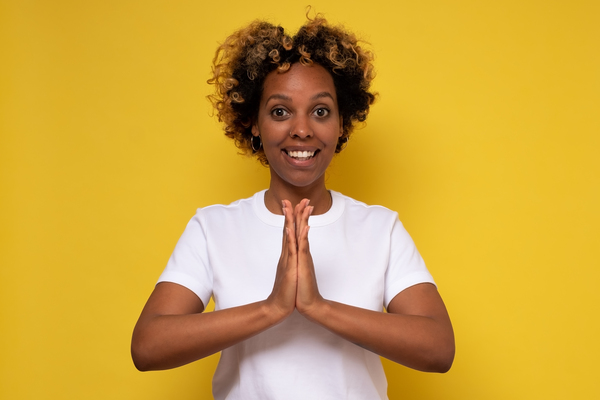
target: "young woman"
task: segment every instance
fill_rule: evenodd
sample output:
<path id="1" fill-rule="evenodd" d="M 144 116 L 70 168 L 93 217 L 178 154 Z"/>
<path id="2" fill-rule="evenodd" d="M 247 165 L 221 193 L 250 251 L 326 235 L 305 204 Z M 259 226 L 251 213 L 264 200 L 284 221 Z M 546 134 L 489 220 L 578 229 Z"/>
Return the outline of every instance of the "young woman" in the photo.
<path id="1" fill-rule="evenodd" d="M 372 55 L 360 47 L 353 35 L 340 28 L 330 26 L 318 15 L 290 38 L 281 27 L 258 21 L 232 35 L 218 48 L 213 67 L 215 94 L 210 97 L 227 134 L 240 148 L 252 153 L 271 170 L 270 188 L 228 205 L 217 205 L 200 209 L 188 224 L 135 327 L 132 343 L 133 361 L 141 371 L 176 367 L 222 351 L 213 383 L 214 399 L 386 399 L 387 386 L 379 355 L 417 370 L 443 372 L 450 368 L 454 355 L 453 331 L 444 304 L 415 246 L 394 212 L 380 206 L 369 206 L 326 188 L 324 174 L 334 155 L 344 148 L 355 123 L 364 120 L 375 97 L 369 90 L 372 75 Z M 215 302 L 215 312 L 202 313 L 211 296 Z"/>

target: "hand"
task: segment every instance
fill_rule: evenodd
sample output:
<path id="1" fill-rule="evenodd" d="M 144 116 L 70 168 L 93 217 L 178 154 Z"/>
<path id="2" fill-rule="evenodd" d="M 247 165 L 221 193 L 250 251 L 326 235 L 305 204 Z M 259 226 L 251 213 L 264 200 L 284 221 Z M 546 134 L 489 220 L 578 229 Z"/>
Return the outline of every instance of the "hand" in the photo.
<path id="1" fill-rule="evenodd" d="M 310 228 L 308 224 L 308 220 L 313 211 L 314 207 L 308 205 L 309 201 L 305 199 L 297 205 L 294 214 L 296 223 L 297 259 L 297 273 L 298 279 L 296 297 L 296 309 L 305 316 L 309 316 L 311 311 L 323 301 L 323 299 L 319 292 L 312 258 L 309 247 L 308 234 Z"/>
<path id="2" fill-rule="evenodd" d="M 282 203 L 284 216 L 285 220 L 284 223 L 281 255 L 278 263 L 274 286 L 271 294 L 267 299 L 267 303 L 272 305 L 281 315 L 282 320 L 292 313 L 295 307 L 296 294 L 297 290 L 297 251 L 294 214 L 292 206 L 289 201 L 285 200 Z"/>

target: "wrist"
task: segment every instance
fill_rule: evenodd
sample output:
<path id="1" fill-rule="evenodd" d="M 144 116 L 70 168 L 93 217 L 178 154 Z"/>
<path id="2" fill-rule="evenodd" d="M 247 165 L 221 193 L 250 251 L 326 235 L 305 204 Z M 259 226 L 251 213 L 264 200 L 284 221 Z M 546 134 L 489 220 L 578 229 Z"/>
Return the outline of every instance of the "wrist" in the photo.
<path id="1" fill-rule="evenodd" d="M 298 306 L 298 311 L 304 316 L 308 319 L 314 322 L 319 323 L 327 319 L 331 308 L 331 303 L 327 300 L 320 296 L 308 306 L 300 308 Z"/>
<path id="2" fill-rule="evenodd" d="M 290 315 L 293 310 L 289 311 L 283 309 L 278 305 L 270 297 L 265 300 L 261 302 L 261 306 L 263 317 L 269 321 L 270 326 L 276 325 L 282 321 Z"/>

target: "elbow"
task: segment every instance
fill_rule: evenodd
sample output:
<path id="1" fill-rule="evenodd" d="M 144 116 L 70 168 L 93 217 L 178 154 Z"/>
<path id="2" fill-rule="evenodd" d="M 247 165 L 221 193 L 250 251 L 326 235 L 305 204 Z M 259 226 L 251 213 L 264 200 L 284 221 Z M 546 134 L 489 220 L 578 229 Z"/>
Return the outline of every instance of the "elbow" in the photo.
<path id="1" fill-rule="evenodd" d="M 149 365 L 150 364 L 146 363 L 142 360 L 141 359 L 134 356 L 132 356 L 133 361 L 134 365 L 138 371 L 143 372 L 151 371 L 152 370 Z"/>
<path id="2" fill-rule="evenodd" d="M 448 372 L 453 364 L 454 356 L 449 354 L 439 354 L 423 359 L 420 363 L 412 365 L 406 365 L 422 372 L 433 373 L 440 373 L 440 374 Z"/>
<path id="3" fill-rule="evenodd" d="M 156 369 L 154 365 L 148 345 L 142 340 L 134 334 L 131 344 L 131 354 L 132 360 L 136 369 L 142 372 L 150 371 Z"/>
<path id="4" fill-rule="evenodd" d="M 431 364 L 429 366 L 429 372 L 441 373 L 445 373 L 449 371 L 452 367 L 455 355 L 455 346 L 453 342 L 445 346 L 437 351 L 436 352 L 436 356 L 431 360 Z"/>
<path id="5" fill-rule="evenodd" d="M 445 373 L 449 371 L 453 364 L 455 356 L 455 339 L 452 327 L 449 324 L 449 329 L 445 330 L 445 334 L 439 336 L 435 346 L 430 353 L 431 357 L 430 356 L 431 363 L 429 372 L 441 373 Z"/>
<path id="6" fill-rule="evenodd" d="M 440 373 L 444 373 L 448 372 L 451 368 L 453 364 L 454 357 L 453 355 L 439 360 L 438 361 L 435 365 L 433 370 L 430 372 Z"/>
<path id="7" fill-rule="evenodd" d="M 433 347 L 429 346 L 420 349 L 414 352 L 412 359 L 391 358 L 391 360 L 410 368 L 423 372 L 432 373 L 445 373 L 449 371 L 453 364 L 455 353 L 454 343 L 443 346 L 437 346 Z"/>
<path id="8" fill-rule="evenodd" d="M 132 342 L 131 351 L 131 355 L 134 365 L 138 371 L 145 372 L 151 370 L 147 357 L 145 357 L 143 351 L 139 347 L 139 346 Z"/>
<path id="9" fill-rule="evenodd" d="M 450 338 L 453 340 L 446 340 L 432 344 L 422 348 L 418 352 L 419 356 L 415 358 L 413 363 L 407 364 L 403 364 L 409 367 L 423 372 L 434 373 L 446 373 L 451 369 L 455 356 L 455 346 L 453 338 Z"/>

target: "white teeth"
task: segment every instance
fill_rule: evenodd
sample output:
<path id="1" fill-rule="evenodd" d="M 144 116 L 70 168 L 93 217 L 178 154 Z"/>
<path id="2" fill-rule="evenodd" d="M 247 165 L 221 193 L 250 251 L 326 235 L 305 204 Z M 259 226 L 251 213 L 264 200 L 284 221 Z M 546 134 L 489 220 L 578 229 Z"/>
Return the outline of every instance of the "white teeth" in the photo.
<path id="1" fill-rule="evenodd" d="M 295 159 L 302 160 L 306 160 L 314 156 L 315 152 L 313 151 L 290 151 L 286 153 L 291 157 Z"/>

